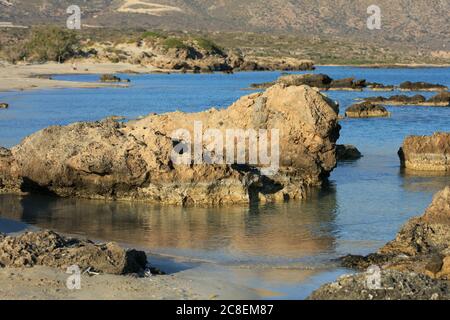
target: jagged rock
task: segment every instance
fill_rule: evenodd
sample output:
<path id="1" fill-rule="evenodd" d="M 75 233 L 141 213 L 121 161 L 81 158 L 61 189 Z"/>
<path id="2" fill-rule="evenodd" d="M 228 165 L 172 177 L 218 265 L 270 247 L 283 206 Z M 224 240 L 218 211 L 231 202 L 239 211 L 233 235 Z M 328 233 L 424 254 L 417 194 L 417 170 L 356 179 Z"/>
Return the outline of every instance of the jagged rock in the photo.
<path id="1" fill-rule="evenodd" d="M 335 282 L 324 286 L 311 295 L 310 299 L 450 299 L 450 293 L 447 283 L 450 278 L 450 187 L 447 187 L 436 195 L 423 216 L 410 219 L 400 231 L 395 239 L 384 246 L 376 253 L 365 256 L 356 256 L 350 255 L 342 258 L 341 262 L 344 267 L 365 270 L 371 266 L 378 266 L 381 271 L 382 290 L 371 290 L 367 288 L 367 274 L 359 274 L 345 277 Z"/>
<path id="2" fill-rule="evenodd" d="M 424 171 L 450 171 L 450 133 L 436 133 L 431 136 L 411 136 L 407 137 L 399 151 L 399 155 L 402 167 L 415 170 Z"/>
<path id="3" fill-rule="evenodd" d="M 0 267 L 32 267 L 36 265 L 48 266 L 64 270 L 71 266 L 76 265 L 83 271 L 90 269 L 90 271 L 118 275 L 125 274 L 140 273 L 145 270 L 147 263 L 147 258 L 144 252 L 133 250 L 124 250 L 115 243 L 97 244 L 87 240 L 81 240 L 64 237 L 52 231 L 44 231 L 35 233 L 31 232 L 16 236 L 12 236 L 0 235 Z"/>
<path id="4" fill-rule="evenodd" d="M 336 156 L 338 161 L 343 161 L 356 160 L 361 158 L 362 156 L 361 152 L 354 146 L 352 145 L 337 145 L 336 148 Z"/>
<path id="5" fill-rule="evenodd" d="M 0 103 L 0 109 L 7 109 L 9 106 L 9 104 L 5 103 Z"/>
<path id="6" fill-rule="evenodd" d="M 372 265 L 377 265 L 384 269 L 392 269 L 404 272 L 411 272 L 420 273 L 436 279 L 446 280 L 450 279 L 450 187 L 447 187 L 435 196 L 432 203 L 422 217 L 411 218 L 402 228 L 395 239 L 384 246 L 378 252 L 365 257 L 349 255 L 341 259 L 342 265 L 348 268 L 353 268 L 359 270 L 363 270 Z"/>
<path id="7" fill-rule="evenodd" d="M 399 87 L 401 91 L 447 91 L 448 87 L 438 84 L 433 84 L 425 82 L 415 82 L 408 81 L 401 83 Z"/>
<path id="8" fill-rule="evenodd" d="M 346 109 L 345 116 L 349 118 L 362 118 L 383 117 L 389 117 L 390 113 L 382 106 L 374 104 L 370 102 L 364 102 L 355 104 Z"/>
<path id="9" fill-rule="evenodd" d="M 391 270 L 383 270 L 381 273 L 381 289 L 371 287 L 367 285 L 368 275 L 364 273 L 359 274 L 342 276 L 337 281 L 323 286 L 311 294 L 308 300 L 446 300 L 450 299 L 450 291 L 447 283 L 429 278 L 425 275 Z"/>
<path id="10" fill-rule="evenodd" d="M 16 185 L 22 192 L 43 192 L 65 197 L 79 197 L 105 199 L 140 200 L 156 203 L 183 205 L 234 203 L 248 203 L 252 201 L 276 201 L 303 198 L 310 186 L 320 186 L 336 165 L 335 144 L 339 136 L 338 111 L 336 104 L 315 90 L 305 86 L 298 87 L 277 85 L 264 92 L 244 97 L 225 110 L 211 110 L 194 114 L 177 112 L 163 115 L 151 115 L 143 119 L 127 123 L 119 123 L 110 119 L 92 123 L 77 123 L 66 126 L 49 127 L 26 138 L 17 146 L 12 149 L 10 155 L 0 159 L 0 178 L 15 177 Z M 172 135 L 175 130 L 185 129 L 192 133 L 195 121 L 201 121 L 204 129 L 217 129 L 225 135 L 226 130 L 235 128 L 262 130 L 278 129 L 280 133 L 280 168 L 276 174 L 269 177 L 262 174 L 259 166 L 249 165 L 202 164 L 176 165 L 171 160 L 174 143 Z"/>

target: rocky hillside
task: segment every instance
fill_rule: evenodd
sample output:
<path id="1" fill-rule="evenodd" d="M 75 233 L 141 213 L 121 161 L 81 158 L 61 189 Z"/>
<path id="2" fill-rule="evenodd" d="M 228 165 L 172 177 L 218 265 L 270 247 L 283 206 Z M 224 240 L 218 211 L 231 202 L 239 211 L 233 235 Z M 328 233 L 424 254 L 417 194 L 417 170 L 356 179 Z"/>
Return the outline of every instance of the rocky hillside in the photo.
<path id="1" fill-rule="evenodd" d="M 91 26 L 140 27 L 146 28 L 153 27 L 182 30 L 287 32 L 298 35 L 308 35 L 317 36 L 328 35 L 359 40 L 367 40 L 386 41 L 390 43 L 412 43 L 418 46 L 429 46 L 446 53 L 449 46 L 450 32 L 448 28 L 450 21 L 450 2 L 438 0 L 399 0 L 395 1 L 381 0 L 376 1 L 382 10 L 382 29 L 378 31 L 371 31 L 366 28 L 367 8 L 374 3 L 370 0 L 355 0 L 350 3 L 345 0 L 319 0 L 315 1 L 303 0 L 272 0 L 268 1 L 252 0 L 243 1 L 233 0 L 90 0 L 1 0 L 0 22 L 10 22 L 27 25 L 52 21 L 64 21 L 66 16 L 65 9 L 72 4 L 79 4 L 82 8 L 84 19 L 83 24 Z"/>

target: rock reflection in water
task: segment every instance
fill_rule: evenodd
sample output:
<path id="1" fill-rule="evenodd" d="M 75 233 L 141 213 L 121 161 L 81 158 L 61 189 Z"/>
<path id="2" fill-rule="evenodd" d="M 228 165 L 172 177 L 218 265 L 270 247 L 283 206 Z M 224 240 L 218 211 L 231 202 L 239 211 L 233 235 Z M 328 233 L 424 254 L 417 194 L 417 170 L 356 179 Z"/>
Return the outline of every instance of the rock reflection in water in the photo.
<path id="1" fill-rule="evenodd" d="M 83 235 L 96 239 L 116 241 L 162 253 L 169 252 L 204 259 L 213 257 L 232 262 L 237 258 L 242 261 L 251 257 L 262 257 L 267 258 L 278 257 L 292 259 L 333 251 L 336 232 L 334 222 L 336 211 L 336 197 L 333 187 L 326 190 L 313 192 L 308 201 L 250 207 L 233 206 L 216 208 L 188 208 L 153 206 L 138 202 L 111 202 L 75 199 L 61 199 L 38 196 L 30 196 L 20 197 L 8 195 L 0 195 L 0 217 L 23 221 L 36 226 L 70 234 Z M 193 253 L 200 250 L 209 254 Z"/>

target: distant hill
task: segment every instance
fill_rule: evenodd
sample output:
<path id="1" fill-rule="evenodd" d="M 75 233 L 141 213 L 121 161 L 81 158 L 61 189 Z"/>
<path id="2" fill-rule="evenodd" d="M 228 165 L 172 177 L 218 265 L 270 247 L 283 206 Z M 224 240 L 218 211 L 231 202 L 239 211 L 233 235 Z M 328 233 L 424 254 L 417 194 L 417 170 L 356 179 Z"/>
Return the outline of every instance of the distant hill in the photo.
<path id="1" fill-rule="evenodd" d="M 64 23 L 67 7 L 72 4 L 78 4 L 83 10 L 83 24 L 94 26 L 155 28 L 177 30 L 238 31 L 247 31 L 277 33 L 286 33 L 313 36 L 325 35 L 372 42 L 403 43 L 448 51 L 450 47 L 450 0 L 315 0 L 0 0 L 0 22 L 12 22 L 16 24 L 27 25 L 52 22 Z M 376 3 L 382 10 L 382 30 L 369 31 L 366 26 L 368 6 Z"/>

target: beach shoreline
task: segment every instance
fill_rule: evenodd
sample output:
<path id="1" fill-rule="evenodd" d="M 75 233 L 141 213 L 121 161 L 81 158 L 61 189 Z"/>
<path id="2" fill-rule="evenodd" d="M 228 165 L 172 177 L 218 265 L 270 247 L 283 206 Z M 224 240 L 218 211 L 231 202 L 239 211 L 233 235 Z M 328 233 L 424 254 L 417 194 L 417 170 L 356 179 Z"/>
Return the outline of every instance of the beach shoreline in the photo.
<path id="1" fill-rule="evenodd" d="M 97 88 L 112 87 L 127 88 L 129 84 L 117 83 L 86 82 L 55 80 L 51 79 L 51 75 L 75 75 L 106 74 L 129 73 L 142 74 L 168 72 L 167 70 L 124 63 L 100 63 L 85 62 L 81 63 L 76 63 L 76 69 L 73 64 L 67 63 L 60 64 L 56 63 L 35 64 L 21 65 L 12 65 L 0 66 L 0 92 L 15 91 L 46 89 L 71 88 Z"/>

